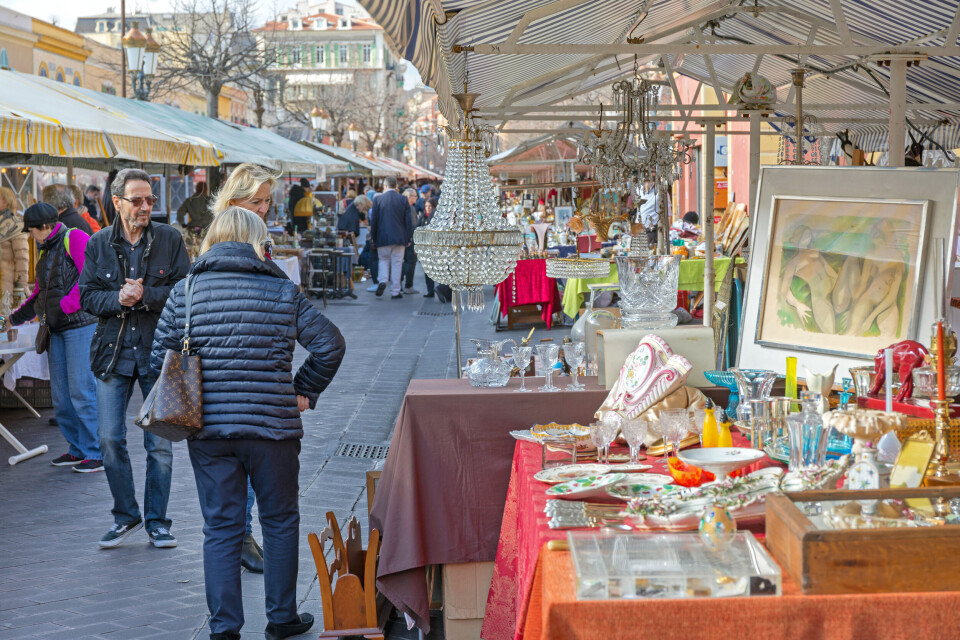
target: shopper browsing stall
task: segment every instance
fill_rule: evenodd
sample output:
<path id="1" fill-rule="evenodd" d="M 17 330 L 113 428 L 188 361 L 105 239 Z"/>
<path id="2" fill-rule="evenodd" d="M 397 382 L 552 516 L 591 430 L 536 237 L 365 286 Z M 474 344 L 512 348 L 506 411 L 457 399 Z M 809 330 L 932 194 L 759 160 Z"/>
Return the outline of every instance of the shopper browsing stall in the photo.
<path id="1" fill-rule="evenodd" d="M 248 477 L 257 494 L 264 537 L 264 585 L 267 607 L 266 638 L 283 638 L 306 632 L 314 622 L 311 614 L 298 614 L 296 594 L 299 539 L 298 483 L 300 440 L 304 434 L 300 413 L 316 406 L 319 395 L 336 375 L 346 349 L 341 333 L 291 282 L 264 260 L 262 248 L 267 238 L 267 227 L 255 214 L 235 206 L 217 215 L 204 240 L 200 257 L 191 269 L 189 281 L 175 286 L 158 325 L 151 361 L 158 374 L 168 349 L 180 349 L 186 317 L 186 286 L 192 287 L 190 349 L 199 357 L 203 374 L 203 429 L 188 442 L 204 520 L 204 568 L 212 638 L 237 639 L 244 623 L 239 561 L 244 537 L 244 506 Z M 294 376 L 291 371 L 296 340 L 311 354 Z"/>
<path id="2" fill-rule="evenodd" d="M 149 365 L 149 354 L 158 319 L 173 285 L 185 276 L 189 267 L 189 256 L 180 233 L 169 225 L 151 221 L 150 212 L 156 201 L 148 174 L 138 169 L 127 168 L 119 172 L 111 186 L 112 199 L 120 221 L 96 234 L 87 245 L 84 267 L 80 277 L 80 297 L 83 310 L 100 318 L 90 349 L 91 367 L 96 376 L 100 437 L 106 473 L 113 498 L 114 525 L 99 541 L 101 548 L 117 547 L 145 524 L 151 543 L 157 547 L 176 547 L 177 540 L 170 532 L 171 522 L 166 515 L 171 483 L 172 446 L 170 441 L 144 431 L 143 440 L 147 455 L 143 518 L 136 500 L 132 469 L 126 443 L 126 412 L 134 383 L 138 382 L 145 398 L 157 379 Z"/>
<path id="3" fill-rule="evenodd" d="M 39 317 L 42 327 L 38 333 L 38 348 L 48 349 L 52 400 L 57 424 L 69 446 L 68 451 L 51 461 L 54 466 L 72 466 L 77 473 L 103 471 L 97 427 L 97 403 L 95 379 L 88 365 L 89 346 L 94 335 L 95 318 L 81 309 L 78 284 L 89 236 L 79 229 L 69 229 L 58 220 L 58 211 L 47 203 L 36 203 L 24 211 L 23 228 L 37 244 L 40 253 L 36 268 L 37 280 L 32 295 L 9 317 L 9 324 L 18 325 Z"/>

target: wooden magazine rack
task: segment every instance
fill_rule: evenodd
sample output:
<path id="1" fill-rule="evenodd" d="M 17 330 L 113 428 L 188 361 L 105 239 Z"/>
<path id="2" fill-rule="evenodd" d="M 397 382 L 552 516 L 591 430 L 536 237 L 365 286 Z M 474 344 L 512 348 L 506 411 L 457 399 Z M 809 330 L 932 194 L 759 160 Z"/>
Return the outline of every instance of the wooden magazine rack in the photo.
<path id="1" fill-rule="evenodd" d="M 372 640 L 384 640 L 383 631 L 389 609 L 384 605 L 384 599 L 376 592 L 376 575 L 381 533 L 376 528 L 370 531 L 368 549 L 362 549 L 360 526 L 355 516 L 347 524 L 347 538 L 345 542 L 333 511 L 326 514 L 328 524 L 319 535 L 311 532 L 308 537 L 317 570 L 323 609 L 323 630 L 319 633 L 320 638 L 347 636 L 363 636 Z M 328 566 L 325 557 L 326 544 L 332 542 L 334 560 Z"/>

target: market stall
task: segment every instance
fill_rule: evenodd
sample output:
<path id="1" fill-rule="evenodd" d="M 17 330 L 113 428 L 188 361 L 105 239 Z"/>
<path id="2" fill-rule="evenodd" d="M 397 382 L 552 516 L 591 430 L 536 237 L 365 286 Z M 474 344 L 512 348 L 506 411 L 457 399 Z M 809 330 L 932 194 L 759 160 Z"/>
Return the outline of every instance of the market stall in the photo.
<path id="1" fill-rule="evenodd" d="M 505 281 L 496 286 L 501 318 L 507 318 L 507 328 L 512 329 L 514 324 L 535 321 L 543 322 L 548 330 L 553 326 L 554 315 L 560 308 L 560 295 L 556 280 L 546 275 L 546 260 L 531 258 L 518 261 L 516 269 Z"/>

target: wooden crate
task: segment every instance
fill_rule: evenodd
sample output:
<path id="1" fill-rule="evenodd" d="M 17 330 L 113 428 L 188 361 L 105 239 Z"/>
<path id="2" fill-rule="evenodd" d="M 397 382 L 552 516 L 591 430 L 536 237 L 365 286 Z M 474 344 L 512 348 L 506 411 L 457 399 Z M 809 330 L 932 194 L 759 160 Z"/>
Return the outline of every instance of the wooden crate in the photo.
<path id="1" fill-rule="evenodd" d="M 947 591 L 960 590 L 960 573 L 955 570 L 956 557 L 960 557 L 960 526 L 839 530 L 819 528 L 797 506 L 797 502 L 852 500 L 856 499 L 947 498 L 960 497 L 960 487 L 891 489 L 864 491 L 839 490 L 768 494 L 766 520 L 766 545 L 783 569 L 809 594 Z"/>

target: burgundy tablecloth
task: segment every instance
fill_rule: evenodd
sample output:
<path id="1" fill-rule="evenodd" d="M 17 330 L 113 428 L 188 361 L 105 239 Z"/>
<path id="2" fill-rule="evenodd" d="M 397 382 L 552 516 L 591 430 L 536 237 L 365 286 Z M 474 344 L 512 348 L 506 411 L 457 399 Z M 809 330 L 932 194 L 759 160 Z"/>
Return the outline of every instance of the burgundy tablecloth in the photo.
<path id="1" fill-rule="evenodd" d="M 409 614 L 423 631 L 429 632 L 429 606 L 424 567 L 435 564 L 491 561 L 495 558 L 515 445 L 508 432 L 554 421 L 589 423 L 606 396 L 595 377 L 582 378 L 588 389 L 580 392 L 515 393 L 520 379 L 511 379 L 507 387 L 496 389 L 471 388 L 467 380 L 412 380 L 405 395 L 370 514 L 370 526 L 379 529 L 383 535 L 378 572 L 378 589 L 401 611 Z M 528 389 L 542 385 L 542 378 L 527 377 Z M 567 380 L 554 378 L 555 384 L 565 386 Z"/>

